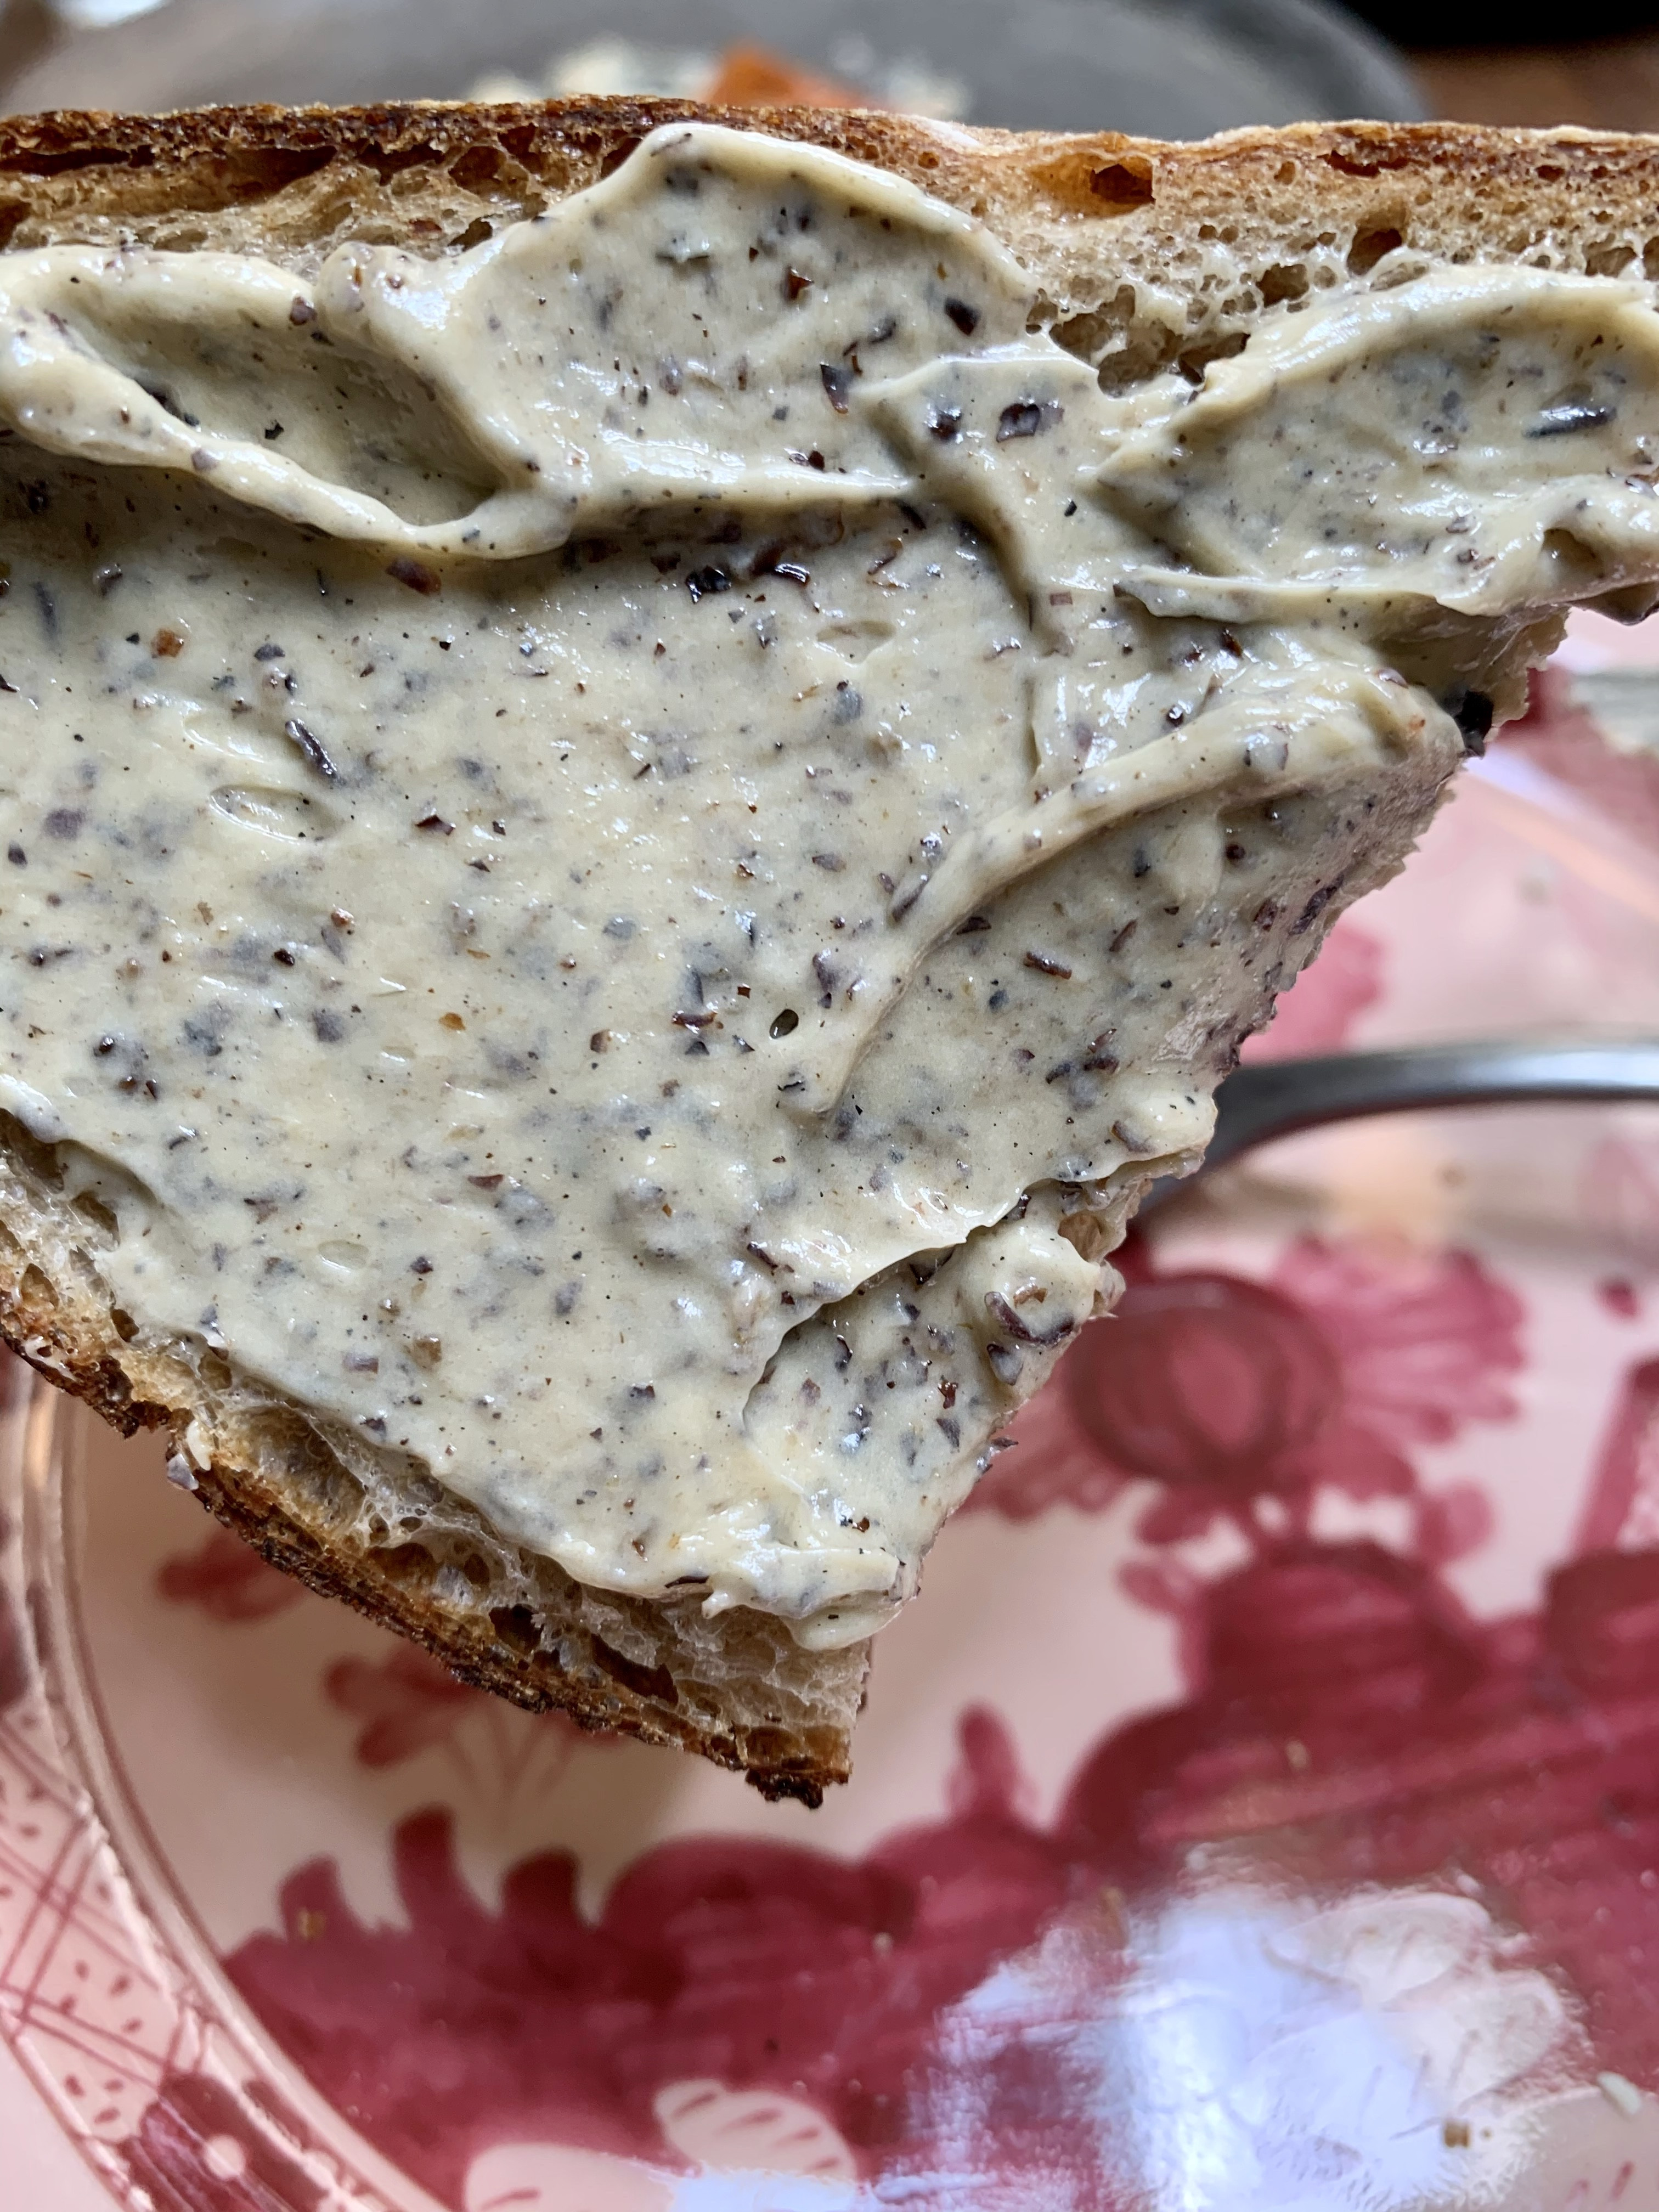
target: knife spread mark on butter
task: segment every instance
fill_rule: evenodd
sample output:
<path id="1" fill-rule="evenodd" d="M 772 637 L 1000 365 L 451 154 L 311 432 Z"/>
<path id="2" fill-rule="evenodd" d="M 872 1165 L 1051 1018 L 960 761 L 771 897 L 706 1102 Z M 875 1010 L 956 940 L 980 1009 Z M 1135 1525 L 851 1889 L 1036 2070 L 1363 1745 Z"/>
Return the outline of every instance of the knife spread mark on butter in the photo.
<path id="1" fill-rule="evenodd" d="M 1113 1286 L 1100 1225 L 1126 1188 L 1202 1147 L 1214 1081 L 1389 834 L 1397 852 L 1570 598 L 1631 607 L 1658 571 L 1659 330 L 1643 287 L 1512 270 L 1454 270 L 1282 315 L 1196 390 L 1171 375 L 1117 398 L 1038 328 L 1021 268 L 977 223 L 835 155 L 702 125 L 657 132 L 606 182 L 450 258 L 344 247 L 316 281 L 227 255 L 61 246 L 0 258 L 0 412 L 14 497 L 0 627 L 5 848 L 0 1104 L 63 1155 L 107 1247 L 100 1264 L 136 1327 L 196 1337 L 480 1507 L 500 1530 L 595 1584 L 773 1610 L 820 1646 L 866 1634 L 914 1588 L 921 1557 L 1006 1418 Z"/>

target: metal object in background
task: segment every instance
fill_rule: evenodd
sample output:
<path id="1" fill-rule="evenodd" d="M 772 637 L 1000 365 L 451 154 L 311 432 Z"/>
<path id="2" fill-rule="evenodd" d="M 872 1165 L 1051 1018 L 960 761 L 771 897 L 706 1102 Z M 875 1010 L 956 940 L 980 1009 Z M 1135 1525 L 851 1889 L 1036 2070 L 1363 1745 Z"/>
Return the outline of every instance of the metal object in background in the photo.
<path id="1" fill-rule="evenodd" d="M 1659 1102 L 1659 1039 L 1555 1042 L 1512 1039 L 1354 1053 L 1248 1065 L 1230 1076 L 1217 1092 L 1217 1126 L 1200 1173 L 1262 1144 L 1332 1122 L 1408 1110 L 1550 1103 Z M 1170 1177 L 1154 1184 L 1142 1206 L 1161 1203 L 1182 1188 L 1182 1179 Z"/>
<path id="2" fill-rule="evenodd" d="M 213 101 L 353 102 L 465 96 L 480 78 L 499 71 L 540 82 L 554 57 L 604 37 L 681 51 L 757 43 L 836 76 L 860 54 L 960 82 L 968 94 L 964 119 L 1019 129 L 1120 130 L 1170 138 L 1199 137 L 1226 127 L 1324 117 L 1412 119 L 1424 112 L 1404 61 L 1356 18 L 1322 0 L 481 0 L 461 9 L 436 0 L 174 0 L 126 21 L 110 18 L 147 0 L 13 0 L 0 23 L 0 106 L 15 112 L 55 106 L 156 109 Z"/>

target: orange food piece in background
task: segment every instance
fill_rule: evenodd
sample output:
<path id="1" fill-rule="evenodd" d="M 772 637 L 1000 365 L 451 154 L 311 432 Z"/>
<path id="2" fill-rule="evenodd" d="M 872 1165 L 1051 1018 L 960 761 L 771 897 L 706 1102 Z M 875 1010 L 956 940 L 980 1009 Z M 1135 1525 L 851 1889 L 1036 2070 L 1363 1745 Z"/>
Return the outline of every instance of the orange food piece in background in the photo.
<path id="1" fill-rule="evenodd" d="M 738 45 L 722 54 L 714 76 L 702 96 L 712 105 L 747 106 L 807 106 L 832 108 L 881 107 L 886 104 L 866 93 L 811 70 L 791 59 L 760 46 Z"/>

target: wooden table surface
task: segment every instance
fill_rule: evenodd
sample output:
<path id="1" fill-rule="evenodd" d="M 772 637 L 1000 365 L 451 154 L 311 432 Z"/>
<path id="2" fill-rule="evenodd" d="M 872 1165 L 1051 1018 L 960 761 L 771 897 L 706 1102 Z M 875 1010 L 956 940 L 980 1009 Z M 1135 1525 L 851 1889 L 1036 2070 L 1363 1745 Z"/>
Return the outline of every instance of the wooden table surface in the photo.
<path id="1" fill-rule="evenodd" d="M 1538 126 L 1565 123 L 1630 131 L 1659 131 L 1659 28 L 1629 37 L 1584 44 L 1490 50 L 1419 52 L 1409 58 L 1426 92 L 1430 112 L 1437 116 L 1481 123 Z"/>

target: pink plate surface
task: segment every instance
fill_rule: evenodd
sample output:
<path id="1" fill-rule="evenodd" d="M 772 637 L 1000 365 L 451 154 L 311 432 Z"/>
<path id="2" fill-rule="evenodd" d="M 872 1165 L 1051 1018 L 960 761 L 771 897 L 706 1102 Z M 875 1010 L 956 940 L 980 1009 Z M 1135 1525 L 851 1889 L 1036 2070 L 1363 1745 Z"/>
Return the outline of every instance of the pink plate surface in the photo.
<path id="1" fill-rule="evenodd" d="M 63 2135 L 84 2154 L 92 2201 L 183 2212 L 1341 2212 L 1341 2208 L 1659 2206 L 1659 1115 L 1630 1108 L 1409 1117 L 1299 1139 L 1187 1193 L 1129 1252 L 1121 1315 L 1089 1329 L 932 1559 L 925 1595 L 881 1641 L 854 1780 L 818 1814 L 765 1805 L 732 1776 L 509 1711 L 262 1565 L 167 1483 L 153 1443 L 121 1443 L 14 1364 L 0 1420 L 0 2036 L 34 2086 L 0 2098 L 0 2206 Z M 1652 647 L 1589 620 L 1398 881 L 1346 921 L 1259 1050 L 1288 1053 L 1506 1029 L 1659 1028 L 1659 761 L 1628 713 L 1608 743 L 1578 679 Z"/>

